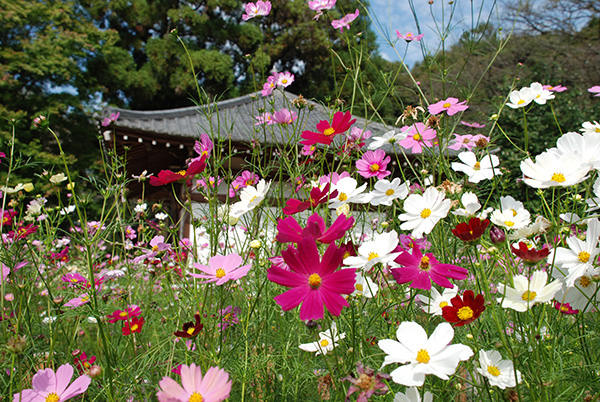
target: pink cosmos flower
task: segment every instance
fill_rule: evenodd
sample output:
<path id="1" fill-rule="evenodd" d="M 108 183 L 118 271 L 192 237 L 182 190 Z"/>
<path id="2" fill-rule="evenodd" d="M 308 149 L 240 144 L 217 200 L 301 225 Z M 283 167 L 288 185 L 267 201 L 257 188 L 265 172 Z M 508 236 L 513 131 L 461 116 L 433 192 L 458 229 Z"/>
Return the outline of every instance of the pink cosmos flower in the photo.
<path id="1" fill-rule="evenodd" d="M 413 154 L 422 153 L 422 147 L 432 147 L 433 143 L 432 142 L 436 137 L 437 132 L 433 129 L 428 127 L 423 123 L 419 122 L 412 125 L 406 130 L 404 126 L 401 131 L 407 133 L 407 137 L 397 143 L 405 149 L 410 149 Z"/>
<path id="2" fill-rule="evenodd" d="M 87 390 L 91 381 L 91 377 L 84 375 L 79 377 L 69 385 L 74 372 L 73 367 L 69 364 L 65 364 L 60 366 L 56 372 L 49 368 L 39 371 L 33 376 L 32 383 L 33 389 L 26 389 L 13 395 L 13 402 L 62 402 L 81 394 Z"/>
<path id="3" fill-rule="evenodd" d="M 115 112 L 117 113 L 111 113 L 111 115 L 103 120 L 101 124 L 103 127 L 107 127 L 108 126 L 112 123 L 117 121 L 120 116 L 120 112 Z M 34 123 L 35 125 L 35 121 L 34 119 Z"/>
<path id="4" fill-rule="evenodd" d="M 112 314 L 107 316 L 109 323 L 114 323 L 118 321 L 126 321 L 134 317 L 141 315 L 141 310 L 139 306 L 134 304 L 129 306 L 124 310 L 115 310 Z"/>
<path id="5" fill-rule="evenodd" d="M 281 124 L 283 125 L 287 125 L 291 124 L 295 121 L 297 120 L 298 116 L 296 112 L 284 108 L 280 110 L 273 113 L 272 118 L 273 123 Z"/>
<path id="6" fill-rule="evenodd" d="M 130 319 L 132 320 L 126 322 L 122 329 L 122 335 L 124 336 L 128 336 L 135 332 L 140 333 L 144 324 L 145 320 L 143 317 L 134 317 Z"/>
<path id="7" fill-rule="evenodd" d="M 484 128 L 485 126 L 485 124 L 481 124 L 476 122 L 470 123 L 464 121 L 460 121 L 460 125 L 461 124 L 468 127 L 473 128 Z"/>
<path id="8" fill-rule="evenodd" d="M 303 147 L 301 151 L 301 154 L 307 156 L 312 156 L 316 150 L 316 146 L 314 144 L 312 145 L 303 145 Z"/>
<path id="9" fill-rule="evenodd" d="M 396 34 L 398 38 L 398 39 L 402 39 L 408 42 L 414 41 L 418 42 L 423 38 L 425 34 L 420 34 L 416 36 L 414 36 L 412 32 L 407 32 L 406 35 L 401 34 L 398 30 L 396 30 Z"/>
<path id="10" fill-rule="evenodd" d="M 200 141 L 195 140 L 194 150 L 199 156 L 193 160 L 199 159 L 204 156 L 209 157 L 214 147 L 214 144 L 207 133 L 202 133 L 200 136 Z"/>
<path id="11" fill-rule="evenodd" d="M 543 85 L 542 89 L 547 90 L 553 92 L 563 92 L 567 90 L 567 87 L 565 87 L 561 85 L 551 86 L 553 85 Z"/>
<path id="12" fill-rule="evenodd" d="M 88 283 L 87 279 L 81 275 L 75 272 L 71 273 L 68 273 L 62 276 L 61 279 L 62 281 L 67 283 L 69 287 L 79 285 L 84 285 Z"/>
<path id="13" fill-rule="evenodd" d="M 256 174 L 247 170 L 241 172 L 240 176 L 236 177 L 231 184 L 229 192 L 229 197 L 235 197 L 238 191 L 248 186 L 252 186 L 258 183 L 261 178 Z"/>
<path id="14" fill-rule="evenodd" d="M 85 293 L 80 296 L 72 299 L 67 302 L 66 302 L 64 306 L 74 308 L 79 307 L 90 302 L 90 296 L 86 293 Z"/>
<path id="15" fill-rule="evenodd" d="M 314 132 L 306 130 L 302 132 L 301 136 L 304 140 L 299 142 L 300 144 L 307 145 L 319 144 L 330 145 L 336 135 L 344 133 L 350 129 L 351 125 L 355 123 L 356 119 L 352 119 L 351 113 L 348 111 L 344 113 L 340 112 L 336 112 L 333 117 L 331 124 L 325 120 L 320 120 L 316 127 L 319 132 Z"/>
<path id="16" fill-rule="evenodd" d="M 341 173 L 333 172 L 327 175 L 321 176 L 319 178 L 319 185 L 330 183 L 332 185 L 336 185 L 339 181 L 340 180 L 347 177 L 351 177 L 349 172 L 345 171 Z"/>
<path id="17" fill-rule="evenodd" d="M 240 266 L 243 262 L 242 257 L 234 253 L 226 256 L 216 255 L 209 259 L 209 265 L 207 266 L 198 263 L 194 263 L 194 267 L 205 273 L 203 274 L 187 273 L 193 277 L 207 280 L 199 283 L 207 283 L 216 282 L 216 285 L 221 285 L 230 280 L 236 280 L 245 276 L 251 267 L 251 264 Z"/>
<path id="18" fill-rule="evenodd" d="M 238 316 L 241 312 L 240 307 L 230 305 L 225 308 L 218 311 L 219 316 L 221 317 L 221 321 L 217 325 L 219 329 L 223 331 L 227 329 L 228 327 L 233 326 L 239 323 L 239 319 Z"/>
<path id="19" fill-rule="evenodd" d="M 221 402 L 225 400 L 229 397 L 231 391 L 232 383 L 227 372 L 217 367 L 210 367 L 203 376 L 200 368 L 193 363 L 189 366 L 182 364 L 180 370 L 181 379 L 183 387 L 171 378 L 165 377 L 159 382 L 160 390 L 156 395 L 159 402 L 187 402 L 192 401 Z"/>
<path id="20" fill-rule="evenodd" d="M 264 85 L 263 83 L 263 88 L 261 92 L 262 96 L 265 97 L 271 95 L 276 86 L 277 80 L 278 80 L 277 75 L 279 74 L 275 73 L 274 74 L 268 77 Z"/>
<path id="21" fill-rule="evenodd" d="M 308 237 L 325 244 L 329 244 L 343 237 L 349 229 L 353 226 L 355 221 L 353 217 L 347 217 L 343 214 L 337 217 L 331 227 L 327 229 L 323 218 L 319 214 L 315 213 L 309 217 L 305 228 L 302 228 L 295 218 L 291 216 L 279 220 L 277 226 L 278 233 L 275 239 L 281 243 L 293 242 L 297 243 L 301 242 L 304 237 Z"/>
<path id="22" fill-rule="evenodd" d="M 595 93 L 594 97 L 600 97 L 600 86 L 594 86 L 590 88 L 589 87 L 588 92 L 593 93 Z"/>
<path id="23" fill-rule="evenodd" d="M 294 79 L 294 75 L 292 73 L 288 72 L 282 72 L 277 75 L 277 86 L 280 87 L 284 87 L 284 88 L 289 86 L 293 83 Z"/>
<path id="24" fill-rule="evenodd" d="M 342 33 L 344 28 L 349 29 L 350 27 L 350 23 L 354 21 L 359 15 L 359 11 L 360 10 L 356 9 L 355 13 L 350 13 L 343 17 L 342 19 L 338 20 L 332 20 L 331 24 L 335 30 L 339 28 Z"/>
<path id="25" fill-rule="evenodd" d="M 429 105 L 428 110 L 432 115 L 436 115 L 446 110 L 447 115 L 451 116 L 459 112 L 467 110 L 468 106 L 466 105 L 466 101 L 459 102 L 457 98 L 450 97 L 445 100 L 442 100 L 436 103 Z"/>
<path id="26" fill-rule="evenodd" d="M 246 14 L 242 14 L 242 20 L 246 21 L 255 17 L 260 16 L 266 16 L 270 13 L 272 5 L 270 1 L 262 1 L 260 0 L 255 3 L 246 3 L 245 8 Z"/>
<path id="27" fill-rule="evenodd" d="M 333 243 L 328 246 L 321 260 L 315 241 L 309 237 L 305 237 L 297 244 L 297 249 L 291 246 L 282 251 L 282 257 L 289 267 L 290 272 L 273 265 L 267 272 L 267 278 L 271 281 L 291 289 L 275 297 L 274 300 L 286 311 L 291 310 L 301 304 L 300 313 L 300 320 L 322 319 L 324 315 L 324 305 L 333 316 L 339 316 L 343 307 L 350 306 L 341 294 L 351 294 L 355 289 L 356 271 L 353 267 L 335 271 L 342 263 L 345 249 L 339 248 Z"/>
<path id="28" fill-rule="evenodd" d="M 308 5 L 310 9 L 315 11 L 318 13 L 312 18 L 318 20 L 325 10 L 331 10 L 335 5 L 337 0 L 314 0 L 312 1 L 308 1 Z"/>
<path id="29" fill-rule="evenodd" d="M 368 151 L 364 153 L 361 159 L 356 161 L 356 167 L 360 175 L 365 178 L 376 177 L 381 180 L 392 173 L 386 170 L 387 166 L 391 159 L 382 149 L 378 149 L 374 151 Z"/>
<path id="30" fill-rule="evenodd" d="M 453 134 L 455 135 L 454 142 L 447 148 L 449 149 L 458 150 L 462 148 L 466 148 L 469 152 L 475 147 L 478 140 L 482 139 L 489 143 L 490 138 L 480 134 L 474 135 L 469 134 L 463 135 Z"/>
<path id="31" fill-rule="evenodd" d="M 274 124 L 273 117 L 271 113 L 265 112 L 255 117 L 256 121 L 255 126 L 264 125 L 272 125 Z"/>
<path id="32" fill-rule="evenodd" d="M 459 280 L 466 279 L 468 271 L 465 268 L 450 264 L 445 264 L 441 263 L 430 253 L 423 255 L 419 247 L 415 244 L 411 252 L 407 251 L 403 251 L 394 261 L 402 267 L 391 269 L 392 274 L 398 284 L 402 284 L 411 282 L 410 287 L 426 290 L 430 290 L 432 281 L 441 286 L 447 288 L 452 288 L 454 285 L 450 282 L 448 278 Z"/>

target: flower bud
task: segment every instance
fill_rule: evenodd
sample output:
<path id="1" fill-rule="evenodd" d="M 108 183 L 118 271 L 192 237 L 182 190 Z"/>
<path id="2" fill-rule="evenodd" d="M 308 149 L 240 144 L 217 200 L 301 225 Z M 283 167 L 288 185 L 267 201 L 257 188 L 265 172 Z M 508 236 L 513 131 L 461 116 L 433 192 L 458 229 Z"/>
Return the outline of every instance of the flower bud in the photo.
<path id="1" fill-rule="evenodd" d="M 7 346 L 8 350 L 16 354 L 22 353 L 24 351 L 27 344 L 27 340 L 25 336 L 17 335 L 15 335 L 15 336 L 9 339 L 7 343 Z"/>
<path id="2" fill-rule="evenodd" d="M 495 226 L 493 226 L 490 230 L 490 238 L 493 244 L 498 244 L 502 243 L 506 240 L 506 236 L 505 232 L 501 229 Z"/>
<path id="3" fill-rule="evenodd" d="M 91 366 L 87 372 L 87 375 L 92 378 L 95 378 L 101 375 L 102 374 L 102 370 L 100 366 L 94 364 L 94 365 Z"/>

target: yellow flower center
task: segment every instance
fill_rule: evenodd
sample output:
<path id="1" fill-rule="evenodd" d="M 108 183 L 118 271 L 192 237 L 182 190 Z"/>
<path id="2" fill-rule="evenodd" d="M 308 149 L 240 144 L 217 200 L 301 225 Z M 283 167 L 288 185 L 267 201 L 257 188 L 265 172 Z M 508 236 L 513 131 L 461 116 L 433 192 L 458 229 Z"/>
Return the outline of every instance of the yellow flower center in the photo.
<path id="1" fill-rule="evenodd" d="M 370 166 L 370 170 L 371 172 L 375 172 L 379 171 L 380 167 L 378 164 L 375 163 Z"/>
<path id="2" fill-rule="evenodd" d="M 421 261 L 419 266 L 421 270 L 428 270 L 430 267 L 430 261 L 429 257 L 425 256 L 422 256 Z"/>
<path id="3" fill-rule="evenodd" d="M 427 350 L 424 349 L 420 349 L 417 354 L 416 361 L 417 359 L 417 362 L 426 364 L 427 363 L 430 361 L 430 356 Z"/>
<path id="4" fill-rule="evenodd" d="M 338 197 L 339 200 L 343 202 L 347 200 L 348 198 L 348 197 L 345 193 L 341 192 Z"/>
<path id="5" fill-rule="evenodd" d="M 138 324 L 134 324 L 130 326 L 130 328 L 131 332 L 133 332 L 135 331 L 139 328 Z"/>
<path id="6" fill-rule="evenodd" d="M 124 311 L 122 311 L 119 315 L 120 317 L 124 317 L 128 316 L 128 312 Z"/>
<path id="7" fill-rule="evenodd" d="M 282 79 L 281 83 L 282 81 L 282 84 L 287 84 L 288 80 L 286 79 Z"/>
<path id="8" fill-rule="evenodd" d="M 560 308 L 561 311 L 565 312 L 569 311 L 569 308 L 565 305 L 561 305 Z"/>
<path id="9" fill-rule="evenodd" d="M 156 245 L 152 247 L 152 251 L 154 252 L 158 252 L 159 251 L 159 247 Z"/>
<path id="10" fill-rule="evenodd" d="M 487 367 L 487 369 L 488 373 L 496 377 L 500 375 L 500 370 L 495 366 L 491 365 Z"/>
<path id="11" fill-rule="evenodd" d="M 195 327 L 190 327 L 186 332 L 189 334 L 187 335 L 192 335 L 195 329 Z"/>
<path id="12" fill-rule="evenodd" d="M 558 182 L 556 183 L 561 183 L 565 181 L 566 180 L 564 175 L 562 173 L 558 172 L 559 173 L 554 173 L 551 177 L 551 181 Z"/>
<path id="13" fill-rule="evenodd" d="M 258 196 L 255 196 L 251 198 L 249 202 L 250 203 L 254 202 L 257 197 Z"/>
<path id="14" fill-rule="evenodd" d="M 537 295 L 538 294 L 534 291 L 526 291 L 524 292 L 523 293 L 521 297 L 523 301 L 532 301 Z"/>
<path id="15" fill-rule="evenodd" d="M 181 170 L 176 173 L 177 174 L 181 176 L 183 176 L 187 173 L 186 172 L 185 170 Z"/>
<path id="16" fill-rule="evenodd" d="M 314 273 L 316 274 L 311 274 L 309 277 L 309 284 L 311 288 L 316 289 L 320 286 L 321 282 L 321 278 L 318 274 Z"/>
<path id="17" fill-rule="evenodd" d="M 358 282 L 355 286 L 355 289 L 360 292 L 364 291 L 363 290 L 363 286 L 362 284 L 358 284 Z"/>
<path id="18" fill-rule="evenodd" d="M 59 402 L 60 398 L 59 397 L 55 392 L 48 394 L 45 400 L 45 402 Z"/>
<path id="19" fill-rule="evenodd" d="M 72 278 L 70 281 L 73 283 L 77 283 L 78 281 L 78 279 L 76 278 Z"/>
<path id="20" fill-rule="evenodd" d="M 478 171 L 479 170 L 481 169 L 480 164 L 480 162 L 476 162 L 473 167 L 473 169 Z"/>
<path id="21" fill-rule="evenodd" d="M 514 222 L 510 221 L 504 221 L 505 226 L 510 227 L 514 226 Z"/>
<path id="22" fill-rule="evenodd" d="M 445 307 L 449 305 L 449 303 L 445 301 L 441 301 L 443 302 L 439 303 L 439 307 L 441 308 Z"/>
<path id="23" fill-rule="evenodd" d="M 521 99 L 516 103 L 519 105 L 523 104 L 524 102 L 525 104 L 525 100 Z"/>
<path id="24" fill-rule="evenodd" d="M 324 129 L 323 135 L 328 136 L 329 136 L 335 133 L 335 129 L 332 127 L 330 127 L 325 130 Z"/>
<path id="25" fill-rule="evenodd" d="M 319 342 L 321 346 L 321 347 L 325 347 L 329 345 L 329 341 L 325 339 L 324 339 Z"/>
<path id="26" fill-rule="evenodd" d="M 463 321 L 471 319 L 473 316 L 473 311 L 470 307 L 466 306 L 464 306 L 459 309 L 457 313 L 457 317 L 461 320 L 463 320 Z"/>
<path id="27" fill-rule="evenodd" d="M 190 397 L 190 398 L 188 402 L 203 402 L 204 400 L 204 399 L 200 393 L 194 392 Z"/>
<path id="28" fill-rule="evenodd" d="M 447 108 L 446 109 L 451 107 L 451 104 L 447 102 L 443 104 L 443 108 Z"/>
<path id="29" fill-rule="evenodd" d="M 592 282 L 590 278 L 586 276 L 582 276 L 579 280 L 579 283 L 583 288 L 587 288 L 591 283 Z"/>
<path id="30" fill-rule="evenodd" d="M 414 135 L 413 138 L 416 141 L 420 141 L 421 139 L 420 133 L 419 135 L 418 133 Z"/>
<path id="31" fill-rule="evenodd" d="M 345 259 L 349 257 L 351 255 L 349 251 L 346 251 L 343 256 L 343 259 Z"/>
<path id="32" fill-rule="evenodd" d="M 368 261 L 370 261 L 375 258 L 378 258 L 379 256 L 378 254 L 374 252 L 370 252 L 368 256 Z"/>
<path id="33" fill-rule="evenodd" d="M 221 268 L 218 268 L 216 271 L 215 275 L 217 278 L 221 278 L 225 276 L 226 274 L 225 270 Z"/>
<path id="34" fill-rule="evenodd" d="M 431 214 L 431 210 L 428 208 L 426 208 L 422 210 L 420 216 L 424 219 L 428 218 Z"/>
<path id="35" fill-rule="evenodd" d="M 585 251 L 582 251 L 578 253 L 578 257 L 579 261 L 583 263 L 587 263 L 588 262 L 590 258 L 590 254 L 589 253 Z"/>
<path id="36" fill-rule="evenodd" d="M 394 194 L 396 192 L 392 189 L 389 189 L 384 193 L 388 196 L 390 196 Z"/>

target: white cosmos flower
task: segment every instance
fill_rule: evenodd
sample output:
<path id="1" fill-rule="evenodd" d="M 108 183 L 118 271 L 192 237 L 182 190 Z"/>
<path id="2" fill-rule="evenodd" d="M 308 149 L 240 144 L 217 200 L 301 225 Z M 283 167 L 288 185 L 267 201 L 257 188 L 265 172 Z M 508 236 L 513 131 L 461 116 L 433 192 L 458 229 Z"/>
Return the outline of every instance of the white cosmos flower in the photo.
<path id="1" fill-rule="evenodd" d="M 552 92 L 548 90 L 543 88 L 542 84 L 535 82 L 530 85 L 530 89 L 532 90 L 533 96 L 533 101 L 539 104 L 545 104 L 547 101 L 555 98 L 555 96 Z"/>
<path id="2" fill-rule="evenodd" d="M 399 384 L 407 386 L 423 386 L 426 374 L 433 374 L 444 380 L 448 380 L 450 375 L 454 373 L 460 361 L 468 360 L 473 354 L 472 348 L 461 344 L 449 345 L 454 335 L 454 331 L 451 325 L 445 322 L 439 324 L 430 337 L 420 325 L 414 322 L 402 322 L 396 333 L 398 341 L 390 339 L 379 340 L 378 345 L 387 355 L 384 360 L 382 367 L 394 363 L 400 364 L 408 363 L 397 368 L 390 373 L 392 380 Z"/>
<path id="3" fill-rule="evenodd" d="M 530 238 L 536 235 L 546 233 L 551 226 L 551 222 L 543 216 L 538 216 L 534 222 L 526 227 L 520 228 L 511 233 L 507 236 L 509 240 L 514 240 Z"/>
<path id="4" fill-rule="evenodd" d="M 62 208 L 59 212 L 60 215 L 65 215 L 74 212 L 76 208 L 75 205 L 70 205 L 70 206 Z"/>
<path id="5" fill-rule="evenodd" d="M 299 345 L 299 348 L 305 351 L 310 352 L 315 352 L 315 355 L 323 354 L 324 355 L 333 350 L 334 347 L 338 346 L 338 343 L 340 340 L 345 338 L 345 333 L 339 334 L 338 335 L 336 323 L 333 322 L 330 329 L 319 333 L 319 341 Z"/>
<path id="6" fill-rule="evenodd" d="M 580 163 L 590 163 L 594 169 L 600 169 L 600 135 L 597 133 L 584 133 L 583 135 L 575 132 L 569 132 L 562 135 L 557 141 L 557 149 L 562 154 L 575 154 L 579 155 Z"/>
<path id="7" fill-rule="evenodd" d="M 401 393 L 397 393 L 395 394 L 393 402 L 433 402 L 433 394 L 427 391 L 425 393 L 422 400 L 417 387 L 411 387 L 407 389 L 405 394 Z"/>
<path id="8" fill-rule="evenodd" d="M 372 137 L 372 140 L 368 147 L 369 150 L 373 150 L 378 149 L 388 144 L 393 144 L 406 138 L 407 134 L 407 131 L 402 132 L 398 133 L 393 130 L 387 132 L 382 136 Z"/>
<path id="9" fill-rule="evenodd" d="M 344 177 L 335 184 L 330 187 L 330 193 L 337 189 L 338 193 L 337 198 L 330 198 L 329 203 L 329 208 L 336 209 L 341 206 L 348 203 L 366 203 L 370 201 L 372 195 L 364 193 L 368 184 L 364 182 L 363 186 L 357 187 L 357 182 L 354 178 L 348 177 Z"/>
<path id="10" fill-rule="evenodd" d="M 562 286 L 555 295 L 555 299 L 562 304 L 568 303 L 573 308 L 585 312 L 596 310 L 600 304 L 600 293 L 598 289 L 598 282 L 596 282 L 589 276 L 585 275 L 575 279 L 573 287 Z M 561 273 L 559 269 L 553 269 L 553 276 L 558 280 L 564 280 L 565 276 Z"/>
<path id="11" fill-rule="evenodd" d="M 430 314 L 435 316 L 442 315 L 442 311 L 443 307 L 450 305 L 450 300 L 457 295 L 458 291 L 458 287 L 454 284 L 453 288 L 445 288 L 441 295 L 438 290 L 434 287 L 431 288 L 430 298 L 419 294 L 416 296 L 420 302 L 424 303 L 425 305 L 421 307 L 422 310 Z"/>
<path id="12" fill-rule="evenodd" d="M 54 184 L 58 184 L 66 180 L 67 180 L 67 176 L 63 173 L 59 173 L 50 177 L 49 181 Z"/>
<path id="13" fill-rule="evenodd" d="M 519 90 L 512 91 L 509 96 L 509 101 L 506 105 L 514 109 L 524 107 L 530 104 L 533 100 L 535 96 L 534 91 L 529 87 L 524 87 Z"/>
<path id="14" fill-rule="evenodd" d="M 477 211 L 481 208 L 481 204 L 479 203 L 477 195 L 472 192 L 465 192 L 461 197 L 461 203 L 464 208 L 459 208 L 452 212 L 454 215 L 468 217 L 473 217 Z"/>
<path id="15" fill-rule="evenodd" d="M 389 180 L 383 179 L 377 181 L 374 186 L 374 190 L 370 194 L 372 198 L 370 202 L 373 206 L 382 205 L 391 206 L 394 199 L 404 199 L 408 196 L 410 183 L 407 181 L 401 184 L 400 182 L 400 178 L 395 178 L 390 182 Z"/>
<path id="16" fill-rule="evenodd" d="M 240 200 L 232 205 L 229 212 L 229 215 L 239 218 L 244 214 L 252 210 L 260 204 L 265 198 L 270 188 L 271 182 L 267 182 L 261 179 L 255 187 L 250 185 L 244 188 L 240 193 Z"/>
<path id="17" fill-rule="evenodd" d="M 549 149 L 535 158 L 535 162 L 530 158 L 521 162 L 520 166 L 524 176 L 523 181 L 528 185 L 535 188 L 546 188 L 558 186 L 566 187 L 574 185 L 586 179 L 588 173 L 592 166 L 588 163 L 582 163 L 581 156 L 575 153 L 562 154 L 556 149 Z"/>
<path id="18" fill-rule="evenodd" d="M 399 219 L 405 222 L 399 227 L 403 230 L 412 230 L 412 236 L 415 238 L 422 238 L 424 234 L 430 233 L 439 220 L 447 216 L 452 204 L 451 200 L 445 199 L 445 195 L 434 187 L 430 187 L 422 194 L 413 194 L 408 197 L 404 204 L 404 209 L 406 213 L 400 215 Z"/>
<path id="19" fill-rule="evenodd" d="M 600 124 L 596 121 L 591 122 L 587 121 L 589 122 L 584 122 L 582 125 L 583 128 L 579 130 L 581 131 L 585 134 L 586 133 L 599 134 L 600 132 Z"/>
<path id="20" fill-rule="evenodd" d="M 510 308 L 516 311 L 522 312 L 526 311 L 534 305 L 540 303 L 544 303 L 550 301 L 562 286 L 561 281 L 557 280 L 546 285 L 548 274 L 544 271 L 535 271 L 532 275 L 530 281 L 525 275 L 517 275 L 513 277 L 513 281 L 514 287 L 505 286 L 504 284 L 499 284 L 498 289 L 500 294 L 504 294 L 504 296 L 497 299 L 503 308 Z"/>
<path id="21" fill-rule="evenodd" d="M 503 174 L 498 168 L 499 160 L 496 155 L 485 155 L 480 162 L 478 161 L 475 153 L 468 151 L 459 153 L 458 158 L 464 163 L 454 162 L 451 165 L 452 169 L 458 172 L 462 172 L 468 175 L 468 181 L 472 183 L 478 183 L 483 180 L 491 179 L 495 176 Z"/>
<path id="22" fill-rule="evenodd" d="M 376 296 L 379 288 L 377 284 L 376 284 L 368 277 L 357 271 L 356 276 L 355 291 L 350 295 L 355 296 L 363 296 L 366 298 L 372 298 Z"/>
<path id="23" fill-rule="evenodd" d="M 393 230 L 389 232 L 378 234 L 370 241 L 366 241 L 359 246 L 357 252 L 357 256 L 351 256 L 344 258 L 343 263 L 349 268 L 368 270 L 378 263 L 387 264 L 392 263 L 395 258 L 401 253 L 399 252 L 394 252 L 399 243 L 398 233 Z"/>
<path id="24" fill-rule="evenodd" d="M 565 279 L 566 287 L 573 287 L 575 280 L 585 275 L 595 275 L 597 270 L 594 266 L 594 264 L 600 251 L 598 247 L 598 241 L 600 234 L 600 221 L 596 218 L 588 220 L 588 225 L 585 241 L 581 240 L 576 236 L 569 237 L 566 241 L 568 248 L 561 247 L 557 247 L 553 249 L 548 257 L 548 261 L 553 261 L 556 266 L 569 272 Z"/>
<path id="25" fill-rule="evenodd" d="M 586 200 L 587 205 L 588 203 L 588 208 L 587 212 L 595 211 L 596 210 L 600 209 L 600 177 L 598 177 L 595 182 L 593 186 L 593 192 L 596 197 L 589 199 Z"/>
<path id="26" fill-rule="evenodd" d="M 513 362 L 509 360 L 502 360 L 502 357 L 500 353 L 494 350 L 487 351 L 481 350 L 479 352 L 479 362 L 480 368 L 476 369 L 481 375 L 488 379 L 490 385 L 499 387 L 501 389 L 516 387 L 517 382 L 521 383 L 521 373 L 517 370 L 515 379 L 515 372 Z"/>

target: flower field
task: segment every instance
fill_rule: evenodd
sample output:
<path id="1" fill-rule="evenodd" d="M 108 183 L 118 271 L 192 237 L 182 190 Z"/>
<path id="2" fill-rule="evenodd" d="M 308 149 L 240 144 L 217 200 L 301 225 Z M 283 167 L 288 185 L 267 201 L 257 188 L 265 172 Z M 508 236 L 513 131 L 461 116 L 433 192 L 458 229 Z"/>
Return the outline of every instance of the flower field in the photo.
<path id="1" fill-rule="evenodd" d="M 539 155 L 530 154 L 529 116 L 542 108 L 553 108 L 568 89 L 556 83 L 516 82 L 499 109 L 486 111 L 488 120 L 472 122 L 470 98 L 457 90 L 435 97 L 426 95 L 414 81 L 420 103 L 411 104 L 385 134 L 377 135 L 358 123 L 341 99 L 326 105 L 330 118 L 312 126 L 305 124 L 314 106 L 284 90 L 294 82 L 294 74 L 287 70 L 266 76 L 256 106 L 254 133 L 246 133 L 254 148 L 236 173 L 227 160 L 237 152 L 218 130 L 199 131 L 192 158 L 177 171 L 127 172 L 125 161 L 109 148 L 103 156 L 103 177 L 74 177 L 49 117 L 41 116 L 31 123 L 56 141 L 62 163 L 26 184 L 11 179 L 23 162 L 10 147 L 0 153 L 0 167 L 6 175 L 1 197 L 0 400 L 17 402 L 108 401 L 212 402 L 225 401 L 600 401 L 600 321 L 599 317 L 600 249 L 600 125 L 592 116 L 575 127 L 561 127 L 560 117 L 553 112 L 557 140 Z M 181 209 L 193 213 L 187 238 L 182 235 L 182 219 L 161 203 L 127 199 L 127 185 L 137 181 L 145 188 L 170 188 Z M 326 19 L 336 0 L 314 0 L 307 6 L 349 43 L 360 43 L 360 34 L 349 33 L 360 9 L 338 20 Z M 249 23 L 271 13 L 271 2 L 247 3 L 243 19 Z M 508 140 L 520 164 L 516 171 L 507 169 L 496 144 L 501 139 Z M 581 103 L 600 102 L 600 86 L 592 84 L 582 90 Z M 424 35 L 397 33 L 398 47 L 415 45 Z M 275 90 L 284 94 L 288 107 L 274 111 L 269 99 Z M 120 116 L 114 114 L 101 123 L 103 130 L 113 131 Z M 503 129 L 509 116 L 522 124 L 519 133 Z M 274 150 L 258 140 L 267 136 L 282 138 Z M 93 193 L 81 190 L 85 180 L 96 189 Z M 263 157 L 263 151 L 275 154 L 271 162 Z M 199 207 L 191 195 L 203 196 Z M 40 193 L 38 182 L 51 190 Z"/>

